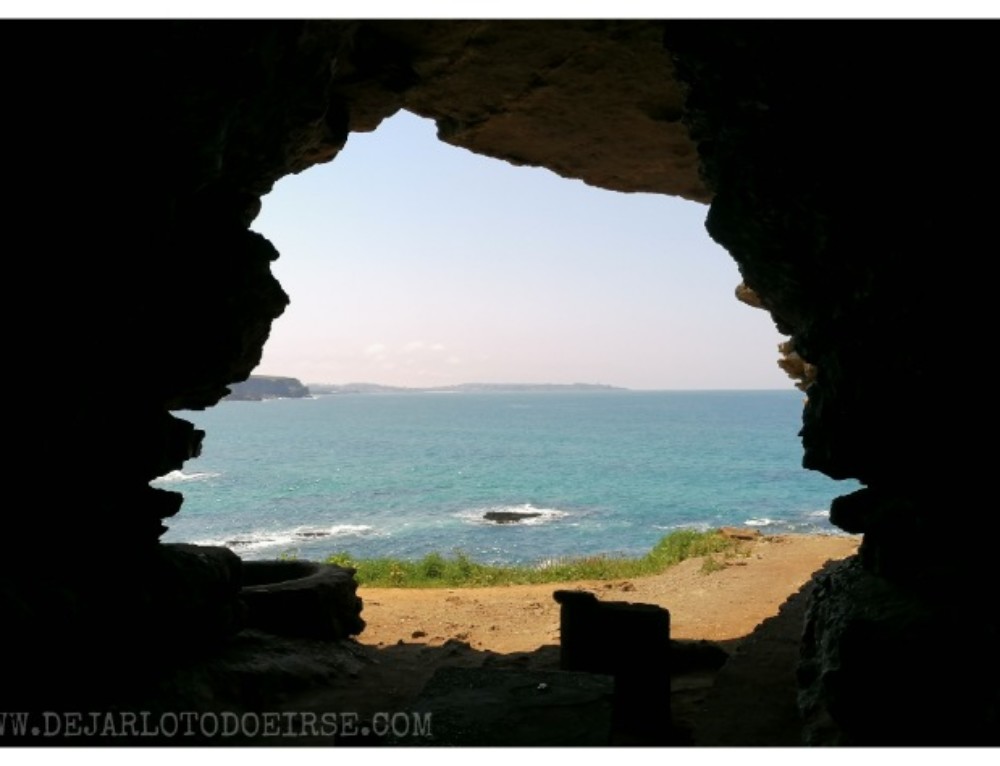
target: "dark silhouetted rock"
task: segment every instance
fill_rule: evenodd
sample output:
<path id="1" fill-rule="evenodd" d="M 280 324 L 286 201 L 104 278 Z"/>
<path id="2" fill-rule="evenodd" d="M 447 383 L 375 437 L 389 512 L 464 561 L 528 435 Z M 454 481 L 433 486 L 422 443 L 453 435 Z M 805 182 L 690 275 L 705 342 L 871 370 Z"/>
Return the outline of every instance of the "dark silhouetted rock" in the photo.
<path id="1" fill-rule="evenodd" d="M 671 675 L 670 615 L 668 610 L 654 605 L 599 601 L 591 592 L 560 590 L 553 594 L 560 607 L 560 667 L 564 670 L 611 674 L 615 679 L 615 729 L 653 743 L 669 744 L 673 736 L 670 705 Z"/>
<path id="2" fill-rule="evenodd" d="M 1000 679 L 994 657 L 997 635 L 989 621 L 970 621 L 969 616 L 985 606 L 978 600 L 969 600 L 969 594 L 956 594 L 946 607 L 926 600 L 918 592 L 900 587 L 866 570 L 858 556 L 836 565 L 819 578 L 807 616 L 799 671 L 799 704 L 806 722 L 805 743 L 815 745 L 870 746 L 874 745 L 945 746 L 974 745 L 996 747 L 1000 742 L 996 721 L 1000 708 L 997 689 Z"/>
<path id="3" fill-rule="evenodd" d="M 334 565 L 303 561 L 255 561 L 244 563 L 244 586 L 240 594 L 248 609 L 247 621 L 248 626 L 279 635 L 334 640 L 361 633 L 366 625 L 361 617 L 362 601 L 356 594 L 357 583 L 354 578 L 355 570 Z"/>

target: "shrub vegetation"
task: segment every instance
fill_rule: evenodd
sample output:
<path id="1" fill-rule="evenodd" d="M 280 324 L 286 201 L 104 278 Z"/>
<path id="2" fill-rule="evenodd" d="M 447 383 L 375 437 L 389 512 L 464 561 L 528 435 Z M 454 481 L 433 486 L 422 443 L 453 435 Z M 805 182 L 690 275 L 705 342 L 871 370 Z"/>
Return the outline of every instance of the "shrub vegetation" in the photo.
<path id="1" fill-rule="evenodd" d="M 554 560 L 535 565 L 494 565 L 475 562 L 461 551 L 448 558 L 438 553 L 431 553 L 416 561 L 389 558 L 355 559 L 345 552 L 328 557 L 327 563 L 356 568 L 358 582 L 363 585 L 378 587 L 475 587 L 505 585 L 552 583 L 580 580 L 609 580 L 657 574 L 686 559 L 721 553 L 728 557 L 736 554 L 740 542 L 722 536 L 718 531 L 700 532 L 692 530 L 678 530 L 661 539 L 648 553 L 640 557 L 605 555 Z"/>

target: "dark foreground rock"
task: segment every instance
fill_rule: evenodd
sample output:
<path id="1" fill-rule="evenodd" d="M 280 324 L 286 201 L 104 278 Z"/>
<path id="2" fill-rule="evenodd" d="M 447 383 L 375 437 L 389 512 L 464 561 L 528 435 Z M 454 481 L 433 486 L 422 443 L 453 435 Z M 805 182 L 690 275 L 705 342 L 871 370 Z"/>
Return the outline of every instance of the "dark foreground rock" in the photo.
<path id="1" fill-rule="evenodd" d="M 404 743 L 440 746 L 496 746 L 519 747 L 557 746 L 595 746 L 611 744 L 614 680 L 609 676 L 580 672 L 509 670 L 504 669 L 444 667 L 437 671 L 415 704 L 415 711 L 431 714 L 431 736 L 423 739 L 409 739 Z"/>
<path id="2" fill-rule="evenodd" d="M 945 605 L 869 573 L 858 556 L 834 566 L 818 578 L 807 614 L 798 678 L 801 689 L 798 700 L 805 723 L 805 744 L 854 746 L 895 745 L 953 746 L 972 745 L 996 747 L 1000 742 L 1000 693 L 1000 674 L 996 658 L 997 628 L 995 609 L 956 591 Z"/>
<path id="3" fill-rule="evenodd" d="M 115 689 L 112 704 L 106 700 L 94 708 L 51 704 L 30 714 L 28 736 L 18 736 L 9 728 L 0 734 L 0 744 L 21 746 L 128 747 L 229 746 L 318 746 L 334 744 L 337 737 L 339 709 L 330 701 L 320 710 L 306 704 L 313 694 L 329 694 L 330 688 L 342 688 L 360 675 L 372 662 L 363 647 L 351 640 L 334 642 L 279 636 L 247 629 L 209 655 L 172 663 L 150 676 L 148 669 L 131 684 Z"/>
<path id="4" fill-rule="evenodd" d="M 668 610 L 652 604 L 600 601 L 590 591 L 558 590 L 552 595 L 560 605 L 560 667 L 564 670 L 611 674 L 615 681 L 614 706 L 614 727 L 616 732 L 653 744 L 669 744 L 673 736 L 670 705 L 671 677 L 670 614 Z"/>
<path id="5" fill-rule="evenodd" d="M 354 578 L 355 570 L 334 565 L 303 561 L 258 561 L 244 563 L 244 587 L 239 595 L 248 608 L 247 621 L 249 626 L 278 635 L 336 640 L 355 635 L 363 631 L 365 624 L 361 617 L 362 601 L 356 594 L 357 582 Z"/>

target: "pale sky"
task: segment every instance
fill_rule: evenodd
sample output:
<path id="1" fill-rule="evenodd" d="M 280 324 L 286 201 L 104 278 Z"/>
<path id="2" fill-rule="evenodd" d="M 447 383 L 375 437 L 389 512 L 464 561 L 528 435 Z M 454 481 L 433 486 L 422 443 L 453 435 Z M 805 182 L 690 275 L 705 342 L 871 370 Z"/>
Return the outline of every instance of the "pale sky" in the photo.
<path id="1" fill-rule="evenodd" d="M 667 196 L 604 191 L 538 168 L 514 166 L 438 142 L 433 122 L 402 111 L 369 134 L 353 134 L 336 160 L 279 181 L 252 227 L 269 238 L 283 255 L 271 266 L 292 302 L 274 325 L 257 373 L 292 376 L 311 383 L 369 382 L 407 386 L 445 385 L 465 382 L 602 383 L 640 389 L 792 388 L 776 364 L 779 336 L 768 314 L 736 301 L 733 292 L 740 279 L 735 263 L 703 230 L 707 206 Z"/>

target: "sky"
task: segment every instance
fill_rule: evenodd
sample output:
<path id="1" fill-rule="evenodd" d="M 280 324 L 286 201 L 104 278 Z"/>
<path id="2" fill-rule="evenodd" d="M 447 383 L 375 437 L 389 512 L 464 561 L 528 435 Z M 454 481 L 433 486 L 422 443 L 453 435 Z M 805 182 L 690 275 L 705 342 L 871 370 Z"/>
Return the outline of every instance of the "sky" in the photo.
<path id="1" fill-rule="evenodd" d="M 769 315 L 736 301 L 733 288 L 741 281 L 735 262 L 704 230 L 705 205 L 667 196 L 605 191 L 539 168 L 518 167 L 439 142 L 433 122 L 401 111 L 372 133 L 354 134 L 334 161 L 282 179 L 263 200 L 262 211 L 252 228 L 269 238 L 282 255 L 271 267 L 292 302 L 275 324 L 256 373 L 291 376 L 313 383 L 369 382 L 414 387 L 464 383 L 601 383 L 637 389 L 788 389 L 793 385 L 776 364 L 779 336 Z"/>

